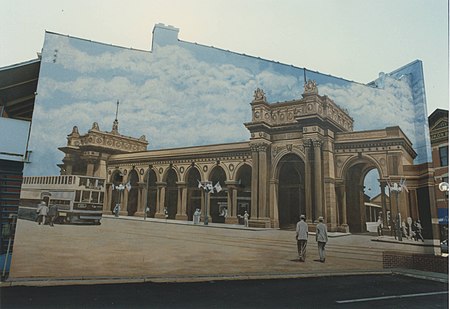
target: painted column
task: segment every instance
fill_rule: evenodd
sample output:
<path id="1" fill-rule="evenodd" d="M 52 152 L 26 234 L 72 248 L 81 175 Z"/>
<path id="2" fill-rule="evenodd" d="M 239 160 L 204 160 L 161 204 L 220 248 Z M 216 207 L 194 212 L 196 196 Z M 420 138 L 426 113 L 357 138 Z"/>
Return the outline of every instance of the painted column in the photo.
<path id="1" fill-rule="evenodd" d="M 336 185 L 337 196 L 338 200 L 338 225 L 340 225 L 342 233 L 343 232 L 348 232 L 349 230 L 347 222 L 347 215 L 346 196 L 346 192 L 345 187 L 343 183 L 341 183 Z"/>
<path id="2" fill-rule="evenodd" d="M 165 219 L 164 208 L 165 200 L 165 196 L 166 182 L 158 182 L 156 183 L 157 187 L 157 208 L 155 216 L 155 218 Z"/>
<path id="3" fill-rule="evenodd" d="M 236 224 L 238 223 L 237 212 L 237 186 L 236 188 L 237 182 L 235 181 L 225 181 L 225 185 L 226 185 L 228 190 L 227 193 L 227 203 L 228 213 L 226 218 L 225 219 L 225 223 L 230 224 Z"/>
<path id="4" fill-rule="evenodd" d="M 259 188 L 258 207 L 258 218 L 264 219 L 264 220 L 268 219 L 267 202 L 268 194 L 267 185 L 269 180 L 267 170 L 267 150 L 269 145 L 264 143 L 260 143 L 258 151 L 259 157 L 259 173 L 258 184 Z"/>
<path id="5" fill-rule="evenodd" d="M 323 216 L 322 189 L 322 159 L 321 150 L 322 140 L 313 140 L 314 154 L 314 158 L 315 192 L 314 191 L 315 198 L 315 221 L 319 216 Z"/>
<path id="6" fill-rule="evenodd" d="M 271 179 L 270 182 L 270 211 L 269 215 L 271 219 L 271 227 L 274 228 L 279 228 L 279 222 L 278 201 L 278 189 L 279 181 L 276 179 Z"/>
<path id="7" fill-rule="evenodd" d="M 90 159 L 86 160 L 87 163 L 86 176 L 94 176 L 95 165 L 95 161 L 93 159 Z"/>
<path id="8" fill-rule="evenodd" d="M 252 159 L 252 168 L 251 191 L 251 201 L 250 218 L 255 218 L 257 217 L 257 213 L 259 193 L 259 187 L 258 183 L 259 179 L 259 161 L 258 146 L 255 144 L 250 144 Z"/>
<path id="9" fill-rule="evenodd" d="M 112 183 L 106 183 L 105 192 L 105 196 L 103 206 L 103 210 L 102 208 L 103 214 L 111 214 L 112 192 L 113 194 L 112 187 Z"/>
<path id="10" fill-rule="evenodd" d="M 327 223 L 329 226 L 330 231 L 336 231 L 338 224 L 336 191 L 336 187 L 335 183 L 336 179 L 335 174 L 335 165 L 333 149 L 333 143 L 334 135 L 331 130 L 325 130 L 326 135 L 323 141 L 322 152 L 323 165 L 322 172 L 323 194 L 324 199 L 323 216 L 327 218 Z"/>
<path id="11" fill-rule="evenodd" d="M 308 139 L 304 141 L 305 161 L 305 191 L 306 213 L 306 221 L 308 222 L 312 222 L 314 221 L 312 209 L 312 187 L 311 182 L 312 184 L 311 176 L 312 178 L 311 164 L 310 153 L 311 145 L 311 141 L 312 140 Z"/>
<path id="12" fill-rule="evenodd" d="M 105 158 L 105 155 L 101 155 L 95 170 L 94 172 L 94 176 L 104 178 L 106 178 L 107 172 L 107 158 Z"/>
<path id="13" fill-rule="evenodd" d="M 138 182 L 137 184 L 138 188 L 137 210 L 135 214 L 135 216 L 142 216 L 143 218 L 145 206 L 145 202 L 144 198 L 145 196 L 144 192 L 146 187 L 146 183 L 142 182 Z"/>
<path id="14" fill-rule="evenodd" d="M 236 188 L 234 188 L 232 194 L 232 203 L 231 216 L 236 219 L 236 223 L 238 222 L 237 215 L 238 194 L 238 192 Z"/>
<path id="15" fill-rule="evenodd" d="M 187 185 L 186 182 L 181 181 L 176 183 L 178 187 L 178 196 L 177 209 L 177 213 L 175 217 L 176 220 L 182 220 L 186 221 L 188 218 L 186 212 L 187 189 Z"/>

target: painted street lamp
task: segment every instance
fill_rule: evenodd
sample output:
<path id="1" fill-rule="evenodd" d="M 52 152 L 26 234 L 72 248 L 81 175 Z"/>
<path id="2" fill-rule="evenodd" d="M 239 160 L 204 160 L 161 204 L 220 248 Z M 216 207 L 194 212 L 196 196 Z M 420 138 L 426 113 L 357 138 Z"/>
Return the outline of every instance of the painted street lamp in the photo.
<path id="1" fill-rule="evenodd" d="M 118 184 L 120 185 L 113 186 L 113 190 L 117 190 L 119 193 L 119 198 L 114 209 L 114 213 L 116 217 L 119 217 L 120 209 L 121 207 L 122 193 L 126 187 L 126 186 L 122 184 Z"/>
<path id="2" fill-rule="evenodd" d="M 396 228 L 395 233 L 397 236 L 399 241 L 402 241 L 401 221 L 401 217 L 400 208 L 398 203 L 399 201 L 398 196 L 402 191 L 404 188 L 407 192 L 408 190 L 405 184 L 407 182 L 403 179 L 401 179 L 399 183 L 394 183 L 392 184 L 388 183 L 390 193 L 394 193 L 396 198 L 397 215 L 395 219 L 396 223 Z"/>
<path id="3" fill-rule="evenodd" d="M 208 211 L 209 205 L 208 201 L 209 201 L 208 197 L 210 193 L 215 193 L 213 192 L 219 193 L 222 189 L 219 182 L 217 182 L 217 184 L 213 186 L 211 181 L 204 181 L 202 182 L 198 181 L 198 187 L 202 189 L 203 189 L 204 195 L 205 206 L 205 210 L 204 225 L 208 225 Z"/>

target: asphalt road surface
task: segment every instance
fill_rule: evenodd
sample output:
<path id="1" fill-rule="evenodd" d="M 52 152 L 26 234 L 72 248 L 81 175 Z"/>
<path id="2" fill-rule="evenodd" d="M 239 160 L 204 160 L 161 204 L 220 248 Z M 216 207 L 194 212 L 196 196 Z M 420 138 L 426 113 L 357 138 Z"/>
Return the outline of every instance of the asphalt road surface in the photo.
<path id="1" fill-rule="evenodd" d="M 272 308 L 280 309 L 287 308 L 404 308 L 412 309 L 448 308 L 448 284 L 398 275 L 378 275 L 364 276 L 349 276 L 321 277 L 297 279 L 248 280 L 230 281 L 216 281 L 189 283 L 139 283 L 42 287 L 7 287 L 0 290 L 1 309 L 18 308 L 181 308 L 185 309 L 194 308 L 253 308 L 257 309 Z"/>

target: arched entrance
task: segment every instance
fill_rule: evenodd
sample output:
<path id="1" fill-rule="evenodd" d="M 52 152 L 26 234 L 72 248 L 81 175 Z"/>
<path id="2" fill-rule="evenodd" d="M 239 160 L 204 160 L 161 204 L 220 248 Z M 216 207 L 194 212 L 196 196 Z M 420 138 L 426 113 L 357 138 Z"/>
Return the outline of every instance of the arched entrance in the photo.
<path id="1" fill-rule="evenodd" d="M 148 208 L 147 216 L 153 218 L 155 217 L 156 210 L 157 196 L 157 186 L 156 184 L 157 180 L 155 172 L 151 169 L 149 169 L 146 176 L 145 180 L 147 191 L 146 204 L 146 208 Z"/>
<path id="2" fill-rule="evenodd" d="M 177 176 L 175 171 L 171 168 L 168 172 L 166 176 L 166 184 L 167 182 L 166 190 L 165 205 L 163 205 L 167 208 L 168 214 L 168 218 L 171 219 L 175 219 L 175 218 L 177 211 L 178 194 L 178 190 L 176 182 L 178 181 Z"/>
<path id="3" fill-rule="evenodd" d="M 198 186 L 198 182 L 201 178 L 200 173 L 197 168 L 194 167 L 189 170 L 187 178 L 187 206 L 186 213 L 188 217 L 188 221 L 193 221 L 193 215 L 196 209 L 201 209 L 201 203 L 202 191 Z"/>
<path id="4" fill-rule="evenodd" d="M 279 221 L 280 228 L 290 228 L 295 227 L 295 225 L 299 220 L 299 214 L 306 214 L 305 193 L 304 178 L 305 180 L 305 165 L 301 158 L 294 154 L 287 154 L 280 160 L 279 165 L 278 203 Z"/>
<path id="5" fill-rule="evenodd" d="M 345 187 L 347 223 L 349 227 L 349 231 L 352 233 L 362 233 L 367 231 L 366 223 L 370 217 L 367 213 L 365 202 L 367 202 L 367 198 L 364 193 L 364 180 L 368 172 L 374 168 L 376 168 L 373 164 L 367 161 L 363 162 L 360 161 L 349 167 L 345 177 Z"/>
<path id="6" fill-rule="evenodd" d="M 252 170 L 250 166 L 246 164 L 242 165 L 236 173 L 237 187 L 237 213 L 240 224 L 244 224 L 242 216 L 244 215 L 245 211 L 247 211 L 251 218 L 251 180 Z"/>
<path id="7" fill-rule="evenodd" d="M 138 187 L 139 177 L 137 171 L 134 169 L 130 171 L 130 172 L 128 180 L 131 187 L 131 188 L 128 193 L 127 208 L 127 210 L 128 216 L 132 216 L 136 213 L 138 204 L 138 192 L 139 188 Z"/>
<path id="8" fill-rule="evenodd" d="M 218 193 L 210 193 L 210 201 L 209 205 L 210 205 L 209 213 L 212 219 L 212 223 L 225 223 L 225 217 L 223 212 L 221 208 L 227 206 L 227 194 L 225 186 L 226 176 L 225 172 L 222 167 L 216 166 L 211 172 L 210 176 L 210 180 L 213 186 L 219 183 L 223 190 Z"/>

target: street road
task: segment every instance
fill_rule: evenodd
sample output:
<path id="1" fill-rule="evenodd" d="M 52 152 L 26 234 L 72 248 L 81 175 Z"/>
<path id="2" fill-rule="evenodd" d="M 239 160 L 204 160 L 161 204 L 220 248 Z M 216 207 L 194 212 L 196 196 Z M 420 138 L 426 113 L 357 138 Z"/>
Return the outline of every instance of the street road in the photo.
<path id="1" fill-rule="evenodd" d="M 206 308 L 253 308 L 257 309 L 272 308 L 280 309 L 287 308 L 410 308 L 448 308 L 448 284 L 398 275 L 342 276 L 292 279 L 218 281 L 187 283 L 141 283 L 40 287 L 7 287 L 1 289 L 1 308 L 109 308 Z"/>

